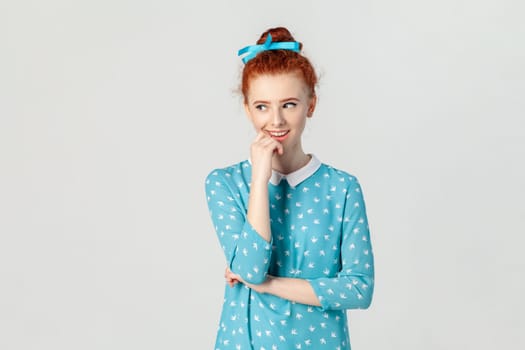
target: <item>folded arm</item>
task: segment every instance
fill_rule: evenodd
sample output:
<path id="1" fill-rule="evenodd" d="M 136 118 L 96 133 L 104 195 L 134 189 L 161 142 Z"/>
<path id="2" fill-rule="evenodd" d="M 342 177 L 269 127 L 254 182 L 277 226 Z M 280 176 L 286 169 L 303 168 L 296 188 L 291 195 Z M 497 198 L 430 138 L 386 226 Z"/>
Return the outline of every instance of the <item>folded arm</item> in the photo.
<path id="1" fill-rule="evenodd" d="M 227 172 L 223 170 L 216 170 L 207 176 L 205 184 L 208 208 L 216 233 L 226 258 L 228 267 L 249 283 L 258 284 L 264 282 L 269 267 L 271 255 L 271 237 L 263 236 L 251 225 L 246 216 L 246 210 L 238 198 L 238 190 Z"/>

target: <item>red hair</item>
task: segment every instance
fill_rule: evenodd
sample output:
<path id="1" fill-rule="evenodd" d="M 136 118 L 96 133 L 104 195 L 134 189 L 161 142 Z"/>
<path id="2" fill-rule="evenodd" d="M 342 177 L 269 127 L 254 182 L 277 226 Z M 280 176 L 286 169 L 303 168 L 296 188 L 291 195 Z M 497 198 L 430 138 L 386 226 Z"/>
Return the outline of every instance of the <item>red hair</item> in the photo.
<path id="1" fill-rule="evenodd" d="M 295 72 L 299 73 L 307 86 L 312 97 L 316 96 L 315 89 L 318 79 L 315 70 L 309 60 L 304 56 L 299 53 L 289 50 L 269 50 L 261 52 L 245 64 L 242 72 L 241 91 L 244 97 L 244 101 L 247 102 L 247 94 L 249 90 L 251 80 L 260 75 L 272 75 Z M 266 30 L 261 36 L 256 44 L 264 44 L 269 33 L 272 37 L 272 42 L 283 42 L 296 41 L 286 27 L 277 27 Z M 299 43 L 299 48 L 302 49 L 302 43 Z"/>

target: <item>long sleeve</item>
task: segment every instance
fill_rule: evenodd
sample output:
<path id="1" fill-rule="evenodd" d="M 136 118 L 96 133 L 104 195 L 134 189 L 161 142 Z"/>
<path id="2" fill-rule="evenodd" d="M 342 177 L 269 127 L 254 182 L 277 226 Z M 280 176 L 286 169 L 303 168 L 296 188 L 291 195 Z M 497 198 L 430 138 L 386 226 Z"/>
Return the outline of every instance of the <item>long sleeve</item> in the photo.
<path id="1" fill-rule="evenodd" d="M 255 230 L 246 219 L 246 208 L 241 199 L 239 186 L 228 172 L 224 170 L 215 170 L 208 175 L 205 182 L 205 188 L 209 213 L 217 235 L 226 258 L 227 263 L 232 272 L 239 275 L 246 281 L 253 284 L 260 284 L 265 280 L 270 264 L 272 242 L 265 241 Z"/>
<path id="2" fill-rule="evenodd" d="M 374 262 L 365 205 L 362 192 L 359 183 L 355 179 L 347 189 L 346 200 L 342 219 L 341 260 L 341 268 L 335 277 L 318 278 L 309 280 L 312 287 L 324 309 L 340 310 L 345 309 L 358 309 L 368 308 L 372 300 L 374 284 Z"/>

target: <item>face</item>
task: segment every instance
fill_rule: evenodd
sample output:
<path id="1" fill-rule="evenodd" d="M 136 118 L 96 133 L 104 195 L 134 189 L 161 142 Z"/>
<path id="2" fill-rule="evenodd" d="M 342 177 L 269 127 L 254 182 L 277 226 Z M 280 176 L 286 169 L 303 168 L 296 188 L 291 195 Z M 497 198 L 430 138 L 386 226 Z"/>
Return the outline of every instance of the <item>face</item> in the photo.
<path id="1" fill-rule="evenodd" d="M 295 150 L 302 151 L 301 144 L 301 136 L 305 126 L 307 118 L 311 117 L 314 110 L 316 101 L 315 97 L 311 97 L 307 86 L 301 76 L 297 73 L 284 73 L 273 75 L 263 75 L 256 77 L 250 81 L 250 87 L 247 95 L 245 106 L 246 112 L 257 132 L 261 131 L 278 141 L 282 143 L 286 151 Z"/>

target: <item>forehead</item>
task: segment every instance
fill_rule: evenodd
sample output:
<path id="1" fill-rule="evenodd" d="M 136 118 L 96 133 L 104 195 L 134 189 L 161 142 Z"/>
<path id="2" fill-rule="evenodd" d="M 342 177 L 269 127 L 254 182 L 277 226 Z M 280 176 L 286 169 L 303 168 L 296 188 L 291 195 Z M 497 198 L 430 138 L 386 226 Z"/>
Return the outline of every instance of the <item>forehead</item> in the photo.
<path id="1" fill-rule="evenodd" d="M 251 79 L 250 83 L 250 87 L 248 91 L 248 100 L 279 100 L 292 97 L 298 98 L 302 98 L 307 95 L 308 88 L 300 73 L 293 72 L 291 73 L 283 73 L 267 75 L 267 74 L 257 76 Z"/>

